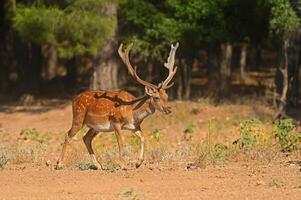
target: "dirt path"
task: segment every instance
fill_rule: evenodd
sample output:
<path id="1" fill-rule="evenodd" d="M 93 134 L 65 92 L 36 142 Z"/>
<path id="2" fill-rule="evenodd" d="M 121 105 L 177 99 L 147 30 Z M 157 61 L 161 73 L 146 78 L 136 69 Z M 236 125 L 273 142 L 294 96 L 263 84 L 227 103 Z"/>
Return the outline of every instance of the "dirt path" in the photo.
<path id="1" fill-rule="evenodd" d="M 39 170 L 12 171 L 6 170 L 0 172 L 0 199 L 300 199 L 301 195 L 301 178 L 299 170 L 297 166 L 264 166 L 242 167 L 237 164 L 232 166 L 222 167 L 212 167 L 190 171 L 180 170 L 153 171 L 144 169 L 134 171 L 110 173 L 97 171 L 81 171 L 65 170 L 61 171 Z"/>

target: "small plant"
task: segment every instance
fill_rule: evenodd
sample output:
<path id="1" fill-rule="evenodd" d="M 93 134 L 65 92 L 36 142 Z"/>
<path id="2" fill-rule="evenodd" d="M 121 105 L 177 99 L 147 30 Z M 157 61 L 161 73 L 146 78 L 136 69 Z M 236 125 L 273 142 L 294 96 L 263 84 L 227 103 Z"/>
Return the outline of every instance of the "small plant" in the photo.
<path id="1" fill-rule="evenodd" d="M 301 133 L 297 133 L 295 130 L 295 126 L 292 119 L 281 119 L 283 120 L 278 120 L 275 122 L 274 131 L 274 135 L 277 140 L 278 140 L 283 152 L 289 152 L 298 149 L 301 141 Z"/>
<path id="2" fill-rule="evenodd" d="M 9 162 L 10 158 L 8 155 L 9 154 L 4 154 L 0 156 L 0 169 L 3 169 L 5 165 Z"/>
<path id="3" fill-rule="evenodd" d="M 131 144 L 134 149 L 134 150 L 138 150 L 140 146 L 140 141 L 138 137 L 136 135 L 132 134 L 130 137 L 131 141 Z"/>
<path id="4" fill-rule="evenodd" d="M 96 169 L 95 165 L 91 162 L 83 161 L 78 161 L 76 164 L 76 168 L 82 171 L 86 170 L 95 169 Z"/>
<path id="5" fill-rule="evenodd" d="M 42 144 L 46 143 L 50 140 L 52 139 L 52 134 L 51 132 L 47 132 L 47 133 L 40 137 L 39 134 L 36 129 L 32 128 L 34 129 L 22 129 L 21 133 L 20 131 L 20 136 L 25 140 L 29 140 L 36 141 Z"/>
<path id="6" fill-rule="evenodd" d="M 121 168 L 120 165 L 114 162 L 112 162 L 108 164 L 104 169 L 110 172 L 115 172 L 119 170 Z"/>
<path id="7" fill-rule="evenodd" d="M 210 155 L 210 148 L 206 142 L 203 142 L 198 146 L 197 151 L 197 156 L 198 154 L 196 161 L 194 163 L 195 166 L 202 168 L 206 167 L 206 166 L 208 162 L 208 155 Z"/>
<path id="8" fill-rule="evenodd" d="M 244 120 L 240 122 L 240 127 L 241 139 L 238 140 L 233 143 L 237 143 L 240 142 L 240 145 L 243 147 L 252 147 L 256 145 L 266 145 L 271 143 L 271 139 L 269 134 L 263 130 L 261 126 L 261 122 L 257 120 Z"/>
<path id="9" fill-rule="evenodd" d="M 254 146 L 256 144 L 257 140 L 256 136 L 253 131 L 254 127 L 258 125 L 259 122 L 255 120 L 245 120 L 240 123 L 240 128 L 242 139 L 242 146 Z"/>
<path id="10" fill-rule="evenodd" d="M 274 176 L 272 177 L 271 178 L 271 179 L 268 185 L 271 187 L 275 187 L 274 186 L 278 188 L 283 186 L 284 184 L 283 183 L 278 177 Z"/>
<path id="11" fill-rule="evenodd" d="M 211 156 L 213 160 L 213 161 L 220 160 L 224 160 L 228 157 L 229 153 L 229 149 L 228 148 L 225 144 L 219 143 L 215 144 L 215 145 L 211 151 Z"/>
<path id="12" fill-rule="evenodd" d="M 187 142 L 188 141 L 192 139 L 192 136 L 196 127 L 197 126 L 192 123 L 189 123 L 186 127 L 184 131 L 184 138 Z"/>
<path id="13" fill-rule="evenodd" d="M 158 143 L 161 139 L 162 135 L 159 129 L 153 129 L 152 132 L 152 138 L 156 140 Z"/>
<path id="14" fill-rule="evenodd" d="M 39 139 L 37 140 L 41 143 L 45 143 L 49 142 L 52 138 L 52 135 L 54 135 L 50 132 L 48 132 L 45 134 Z"/>
<path id="15" fill-rule="evenodd" d="M 133 188 L 130 188 L 128 189 L 121 194 L 123 198 L 134 200 L 138 200 L 140 195 L 141 195 L 137 190 Z"/>
<path id="16" fill-rule="evenodd" d="M 21 135 L 23 139 L 26 140 L 32 140 L 37 141 L 38 139 L 38 133 L 36 129 L 22 129 L 20 133 L 20 137 Z"/>

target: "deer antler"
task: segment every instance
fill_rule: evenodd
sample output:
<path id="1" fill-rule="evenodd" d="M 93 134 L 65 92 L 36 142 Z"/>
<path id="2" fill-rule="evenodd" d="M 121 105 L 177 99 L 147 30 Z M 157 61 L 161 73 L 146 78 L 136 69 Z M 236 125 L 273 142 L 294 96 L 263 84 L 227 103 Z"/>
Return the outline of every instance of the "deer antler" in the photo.
<path id="1" fill-rule="evenodd" d="M 176 73 L 177 69 L 177 67 L 174 68 L 175 60 L 175 54 L 177 49 L 179 45 L 178 41 L 175 46 L 172 43 L 171 48 L 169 55 L 169 56 L 166 63 L 164 63 L 164 65 L 169 71 L 168 77 L 162 82 L 162 86 L 160 83 L 160 85 L 163 89 L 167 89 L 171 87 L 174 83 L 172 83 L 169 85 L 168 85 L 170 81 L 171 81 L 173 77 Z"/>
<path id="2" fill-rule="evenodd" d="M 134 69 L 132 66 L 129 60 L 129 52 L 131 49 L 133 45 L 132 42 L 131 44 L 127 46 L 125 50 L 123 50 L 123 44 L 120 44 L 120 46 L 118 50 L 119 55 L 123 61 L 123 62 L 127 67 L 128 71 L 133 78 L 138 82 L 143 85 L 151 88 L 154 89 L 158 88 L 158 87 L 141 79 L 137 74 L 136 70 L 136 66 Z"/>

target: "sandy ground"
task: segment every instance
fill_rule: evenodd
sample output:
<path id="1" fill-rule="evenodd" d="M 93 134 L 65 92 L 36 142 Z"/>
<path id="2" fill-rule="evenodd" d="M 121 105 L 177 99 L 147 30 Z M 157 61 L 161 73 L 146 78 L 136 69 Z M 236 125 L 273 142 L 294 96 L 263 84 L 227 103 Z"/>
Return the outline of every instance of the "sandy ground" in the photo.
<path id="1" fill-rule="evenodd" d="M 179 170 L 165 171 L 138 170 L 125 172 L 107 173 L 96 171 L 60 171 L 38 170 L 12 171 L 0 171 L 0 199 L 300 199 L 301 195 L 301 179 L 299 169 L 295 166 L 288 167 L 274 166 L 261 166 L 256 169 L 260 170 L 257 174 L 251 173 L 247 167 L 237 166 L 232 166 L 222 167 L 190 171 Z"/>
<path id="2" fill-rule="evenodd" d="M 0 170 L 0 199 L 101 199 L 301 199 L 301 179 L 300 166 L 298 163 L 288 164 L 285 159 L 265 164 L 258 162 L 248 162 L 238 161 L 215 166 L 210 165 L 205 168 L 200 168 L 187 170 L 183 167 L 167 168 L 158 168 L 150 169 L 144 165 L 138 170 L 118 171 L 113 173 L 104 171 L 93 171 L 95 170 L 82 171 L 68 168 L 60 171 L 53 170 L 45 165 L 27 167 L 23 170 L 13 169 L 6 169 Z M 71 123 L 71 107 L 68 105 L 61 108 L 52 108 L 42 112 L 39 109 L 28 111 L 16 108 L 0 112 L 0 121 L 2 133 L 1 143 L 6 144 L 10 144 L 17 140 L 21 129 L 24 128 L 35 128 L 41 132 L 50 131 L 56 134 L 55 141 L 51 141 L 50 145 L 58 147 L 63 137 L 63 132 L 68 129 Z M 50 158 L 57 154 L 57 150 L 48 154 Z"/>

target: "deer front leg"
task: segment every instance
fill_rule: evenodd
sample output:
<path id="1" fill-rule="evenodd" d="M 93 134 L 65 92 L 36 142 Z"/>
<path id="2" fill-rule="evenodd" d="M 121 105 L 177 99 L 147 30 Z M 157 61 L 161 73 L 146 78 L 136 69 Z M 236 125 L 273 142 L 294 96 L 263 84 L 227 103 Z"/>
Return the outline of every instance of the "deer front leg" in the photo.
<path id="1" fill-rule="evenodd" d="M 114 127 L 117 140 L 119 149 L 119 159 L 120 163 L 119 164 L 121 168 L 122 169 L 126 170 L 127 168 L 125 164 L 124 155 L 124 137 L 121 131 L 121 126 L 119 124 L 115 124 Z"/>
<path id="2" fill-rule="evenodd" d="M 145 142 L 143 134 L 140 128 L 140 127 L 136 130 L 132 132 L 135 134 L 138 138 L 139 136 L 140 142 L 140 149 L 139 156 L 138 160 L 136 164 L 136 168 L 139 168 L 143 162 L 144 160 L 144 150 Z"/>

